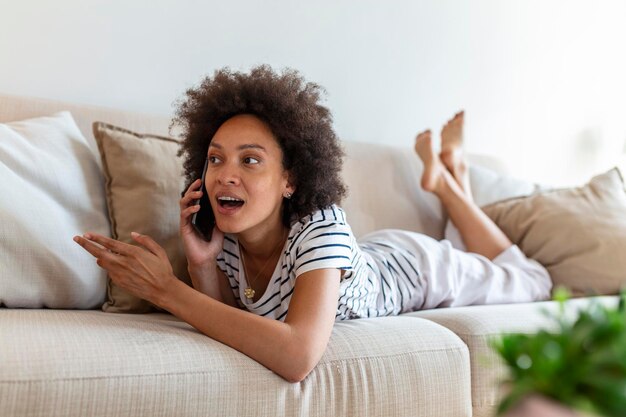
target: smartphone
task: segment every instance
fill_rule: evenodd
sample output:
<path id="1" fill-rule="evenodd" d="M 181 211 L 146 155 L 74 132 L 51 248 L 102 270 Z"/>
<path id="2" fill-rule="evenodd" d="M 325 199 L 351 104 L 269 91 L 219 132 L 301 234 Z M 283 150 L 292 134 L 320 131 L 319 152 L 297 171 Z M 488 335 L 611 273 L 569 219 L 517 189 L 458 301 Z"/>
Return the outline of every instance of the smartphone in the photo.
<path id="1" fill-rule="evenodd" d="M 215 225 L 215 219 L 205 186 L 205 180 L 208 163 L 208 158 L 206 158 L 204 166 L 201 181 L 201 188 L 202 194 L 201 198 L 194 201 L 194 204 L 200 204 L 200 210 L 196 212 L 192 215 L 191 222 L 196 230 L 205 240 L 210 241 L 211 239 L 212 231 Z"/>

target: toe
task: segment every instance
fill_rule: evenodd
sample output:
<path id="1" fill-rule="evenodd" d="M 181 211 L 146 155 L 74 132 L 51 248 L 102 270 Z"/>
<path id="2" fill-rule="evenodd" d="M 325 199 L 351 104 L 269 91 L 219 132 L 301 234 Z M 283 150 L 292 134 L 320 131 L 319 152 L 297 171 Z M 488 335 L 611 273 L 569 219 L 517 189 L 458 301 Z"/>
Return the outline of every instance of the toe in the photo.
<path id="1" fill-rule="evenodd" d="M 430 138 L 431 134 L 431 132 L 430 130 L 426 130 L 417 134 L 416 139 L 415 138 L 416 144 L 419 143 L 420 143 Z"/>
<path id="2" fill-rule="evenodd" d="M 431 130 L 430 129 L 426 129 L 428 130 L 423 131 L 419 133 L 418 132 L 417 138 L 423 137 L 425 136 L 429 136 L 431 134 Z"/>

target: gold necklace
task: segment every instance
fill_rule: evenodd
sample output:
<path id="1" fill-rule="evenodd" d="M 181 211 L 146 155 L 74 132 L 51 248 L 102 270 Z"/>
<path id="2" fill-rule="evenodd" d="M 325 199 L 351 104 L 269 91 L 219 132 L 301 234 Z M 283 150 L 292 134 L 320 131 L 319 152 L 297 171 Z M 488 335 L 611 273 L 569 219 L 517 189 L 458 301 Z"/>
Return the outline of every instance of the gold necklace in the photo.
<path id="1" fill-rule="evenodd" d="M 287 234 L 285 233 L 279 244 L 263 266 L 262 268 L 256 275 L 252 281 L 247 279 L 248 285 L 244 290 L 244 294 L 248 300 L 253 300 L 255 293 L 255 291 L 252 287 L 253 284 L 266 268 L 269 263 L 284 245 L 284 240 Z M 243 251 L 239 243 L 239 250 L 242 266 L 246 277 L 248 277 L 247 270 L 245 264 Z"/>

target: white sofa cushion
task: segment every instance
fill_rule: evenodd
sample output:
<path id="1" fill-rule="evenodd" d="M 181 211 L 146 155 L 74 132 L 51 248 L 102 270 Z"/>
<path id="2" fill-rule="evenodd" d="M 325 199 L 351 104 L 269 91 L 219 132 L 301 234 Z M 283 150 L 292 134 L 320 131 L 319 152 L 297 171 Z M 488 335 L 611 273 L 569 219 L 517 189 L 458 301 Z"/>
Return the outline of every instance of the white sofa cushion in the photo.
<path id="1" fill-rule="evenodd" d="M 327 350 L 313 372 L 301 383 L 291 384 L 245 355 L 203 335 L 186 323 L 166 314 L 109 314 L 98 311 L 23 310 L 0 310 L 0 363 L 0 415 L 57 416 L 116 416 L 121 417 L 202 415 L 251 417 L 308 416 L 467 417 L 471 416 L 469 354 L 464 343 L 450 331 L 427 320 L 403 317 L 391 317 L 343 322 L 335 325 Z"/>
<path id="2" fill-rule="evenodd" d="M 541 329 L 554 330 L 558 328 L 556 321 L 547 318 L 546 311 L 553 316 L 559 312 L 559 304 L 554 301 L 502 305 L 474 306 L 420 311 L 406 314 L 406 317 L 422 318 L 430 320 L 451 330 L 461 338 L 468 346 L 470 353 L 472 388 L 473 417 L 494 417 L 500 397 L 500 383 L 506 375 L 505 365 L 491 345 L 494 339 L 505 333 L 534 333 Z M 619 300 L 617 296 L 572 299 L 566 302 L 565 317 L 571 319 L 576 318 L 579 311 L 586 308 L 592 303 L 600 303 L 607 306 L 616 306 Z"/>
<path id="3" fill-rule="evenodd" d="M 2 195 L 0 199 L 0 304 L 12 308 L 96 308 L 104 301 L 106 285 L 105 273 L 97 266 L 92 257 L 71 239 L 75 235 L 90 231 L 109 235 L 110 230 L 106 212 L 102 175 L 95 145 L 86 141 L 68 112 L 0 125 L 0 187 Z"/>
<path id="4" fill-rule="evenodd" d="M 487 166 L 482 165 L 472 164 L 470 167 L 470 185 L 474 202 L 480 207 L 502 200 L 510 198 L 530 195 L 541 190 L 550 188 L 531 182 L 516 178 L 504 173 L 496 171 Z"/>

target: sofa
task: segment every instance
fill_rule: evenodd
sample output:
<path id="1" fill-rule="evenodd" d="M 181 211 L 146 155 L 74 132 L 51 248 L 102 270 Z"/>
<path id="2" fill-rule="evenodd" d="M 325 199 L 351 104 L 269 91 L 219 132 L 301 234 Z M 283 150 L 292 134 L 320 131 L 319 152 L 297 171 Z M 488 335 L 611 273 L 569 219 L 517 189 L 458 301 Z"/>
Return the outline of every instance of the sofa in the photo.
<path id="1" fill-rule="evenodd" d="M 530 333 L 552 325 L 544 311 L 557 311 L 557 305 L 552 301 L 518 304 L 444 308 L 389 317 L 336 322 L 327 350 L 313 372 L 301 383 L 289 383 L 243 354 L 203 335 L 191 326 L 164 311 L 133 313 L 102 311 L 107 300 L 106 277 L 101 277 L 90 305 L 73 308 L 39 304 L 26 309 L 5 304 L 0 310 L 0 416 L 240 416 L 341 416 L 482 417 L 493 416 L 501 394 L 499 382 L 507 371 L 490 347 L 491 340 L 506 331 Z M 349 188 L 349 195 L 342 205 L 357 237 L 377 228 L 400 228 L 422 232 L 439 239 L 453 236 L 439 201 L 419 188 L 421 164 L 408 143 L 405 147 L 344 141 L 347 156 L 343 175 Z M 134 131 L 169 136 L 169 117 L 32 98 L 0 95 L 0 124 L 68 111 L 83 135 L 97 167 L 103 169 L 93 134 L 92 122 L 100 121 Z M 481 204 L 538 191 L 535 184 L 510 178 L 499 160 L 471 154 L 473 197 Z M 1 254 L 0 282 L 21 282 L 22 277 L 8 276 L 8 257 L 25 267 L 34 260 L 29 255 Z M 572 308 L 582 308 L 594 300 L 610 304 L 618 302 L 615 296 L 577 298 L 568 302 Z M 99 218 L 110 219 L 108 200 L 97 204 Z M 22 253 L 27 254 L 36 236 L 19 242 Z M 31 219 L 36 224 L 65 221 L 60 217 Z M 80 181 L 67 175 L 63 182 Z M 3 190 L 9 178 L 0 178 Z M 53 281 L 49 291 L 57 291 Z"/>

